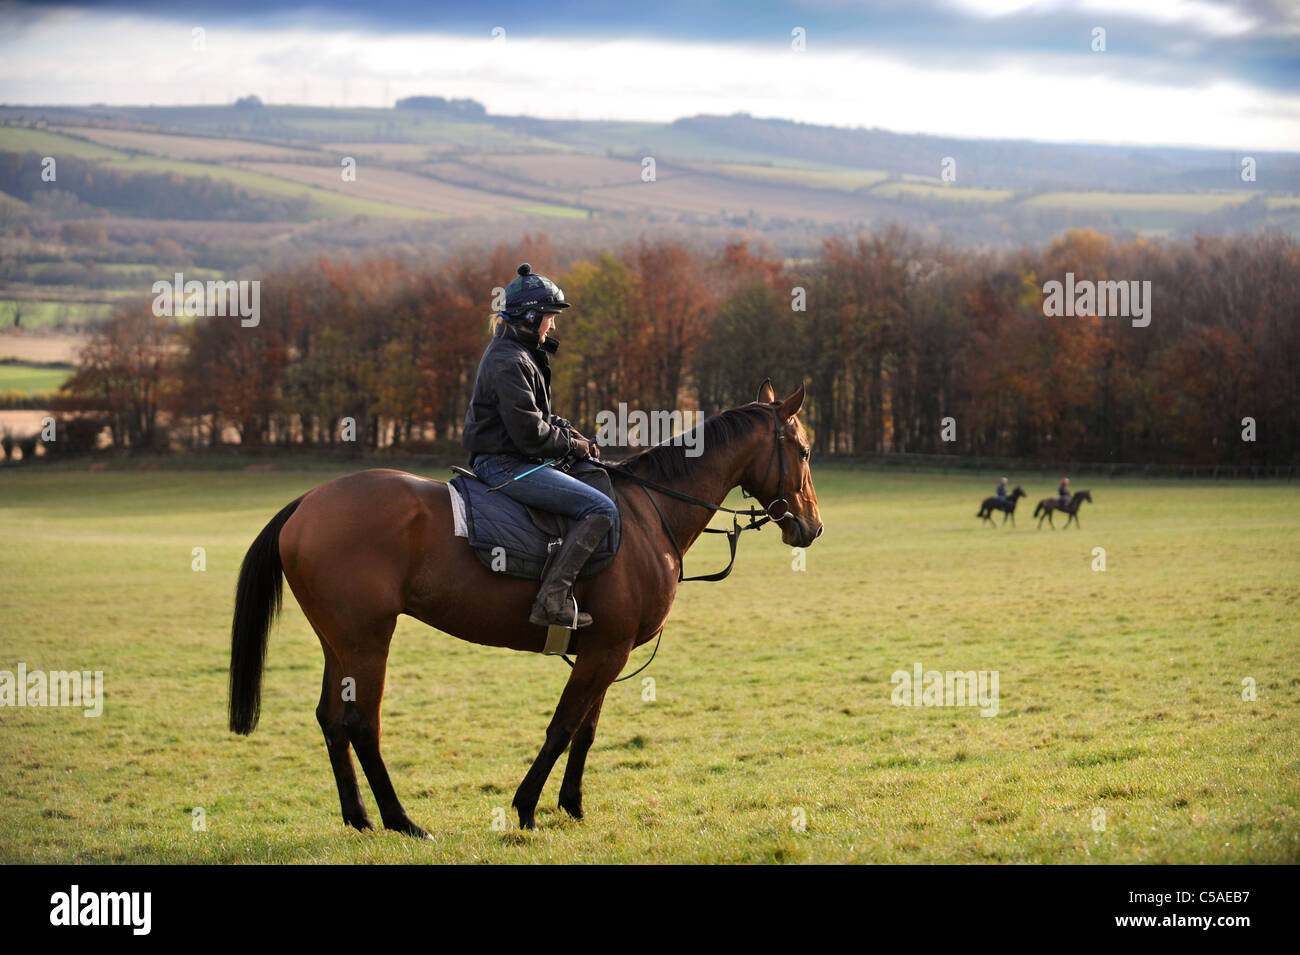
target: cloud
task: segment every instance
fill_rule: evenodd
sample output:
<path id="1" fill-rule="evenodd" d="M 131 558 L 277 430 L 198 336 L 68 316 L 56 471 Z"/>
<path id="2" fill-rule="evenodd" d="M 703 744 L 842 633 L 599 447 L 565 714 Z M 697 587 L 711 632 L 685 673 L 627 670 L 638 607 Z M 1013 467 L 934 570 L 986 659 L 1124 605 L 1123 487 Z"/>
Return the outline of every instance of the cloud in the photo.
<path id="1" fill-rule="evenodd" d="M 686 115 L 742 111 L 809 122 L 964 136 L 1292 149 L 1300 145 L 1292 116 L 1300 101 L 1295 38 L 1286 36 L 1287 18 L 1264 4 L 1227 11 L 1206 0 L 1157 0 L 1139 16 L 1109 0 L 1038 4 L 1028 13 L 1011 1 L 976 10 L 973 0 L 930 3 L 923 18 L 912 4 L 867 5 L 821 0 L 781 13 L 761 4 L 751 8 L 678 4 L 675 0 L 618 8 L 622 14 L 578 17 L 572 4 L 520 6 L 516 15 L 495 1 L 447 15 L 438 29 L 418 28 L 432 19 L 429 6 L 383 0 L 363 6 L 327 2 L 307 16 L 297 6 L 229 0 L 218 14 L 214 5 L 107 4 L 93 9 L 4 7 L 0 19 L 7 23 L 0 45 L 0 100 L 19 103 L 212 104 L 251 92 L 270 102 L 380 106 L 418 92 L 479 99 L 492 112 L 558 118 L 669 120 Z M 796 15 L 808 33 L 805 53 L 791 50 L 790 29 Z M 1091 51 L 1092 25 L 1107 28 L 1107 52 Z M 206 50 L 191 50 L 190 30 L 200 24 L 206 31 Z M 491 41 L 492 26 L 506 25 L 505 44 Z M 726 30 L 707 26 L 721 18 L 735 23 Z"/>

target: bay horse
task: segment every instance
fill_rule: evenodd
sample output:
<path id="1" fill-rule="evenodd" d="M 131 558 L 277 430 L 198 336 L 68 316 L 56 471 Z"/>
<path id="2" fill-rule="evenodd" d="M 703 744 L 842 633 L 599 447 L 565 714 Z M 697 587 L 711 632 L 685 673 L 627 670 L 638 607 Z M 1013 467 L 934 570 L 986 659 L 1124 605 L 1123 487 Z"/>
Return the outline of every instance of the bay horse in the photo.
<path id="1" fill-rule="evenodd" d="M 1069 515 L 1064 529 L 1068 529 L 1072 520 L 1081 530 L 1078 520 L 1078 512 L 1080 504 L 1084 501 L 1092 502 L 1090 491 L 1085 489 L 1073 494 L 1068 504 L 1062 506 L 1059 497 L 1051 497 L 1040 500 L 1033 515 L 1038 518 L 1038 528 L 1041 529 L 1041 525 L 1044 518 L 1048 520 L 1050 526 L 1054 529 L 1053 512 L 1059 510 Z"/>
<path id="2" fill-rule="evenodd" d="M 545 645 L 547 628 L 528 623 L 538 583 L 489 571 L 454 529 L 451 501 L 446 483 L 391 469 L 371 469 L 330 480 L 285 506 L 261 531 L 246 554 L 239 574 L 232 626 L 229 721 L 232 732 L 248 735 L 258 723 L 262 678 L 270 626 L 280 607 L 282 574 L 320 640 L 324 654 L 324 673 L 317 715 L 337 785 L 344 823 L 359 830 L 371 829 L 350 754 L 354 748 L 378 806 L 384 827 L 416 837 L 429 836 L 405 814 L 380 753 L 381 709 L 389 647 L 399 613 L 409 615 L 444 633 L 482 645 L 539 653 Z M 571 747 L 559 794 L 559 806 L 574 818 L 582 818 L 582 777 L 606 691 L 627 663 L 631 651 L 662 631 L 682 577 L 682 558 L 735 486 L 768 505 L 759 520 L 778 524 L 785 545 L 808 547 L 823 531 L 809 465 L 810 447 L 798 415 L 806 391 L 803 386 L 779 402 L 768 378 L 752 403 L 726 411 L 705 421 L 700 445 L 664 442 L 609 468 L 622 516 L 622 543 L 613 563 L 599 575 L 575 584 L 574 595 L 595 621 L 576 633 L 576 658 L 539 752 L 512 799 L 522 829 L 535 829 L 535 809 L 548 775 L 566 747 Z M 689 458 L 684 451 L 699 446 L 702 453 Z"/>
<path id="3" fill-rule="evenodd" d="M 1004 511 L 1004 517 L 1001 526 L 1005 526 L 1008 516 L 1010 517 L 1014 528 L 1015 524 L 1014 514 L 1018 500 L 1028 495 L 1018 484 L 1005 501 L 999 499 L 995 496 L 986 497 L 983 502 L 976 516 L 982 519 L 992 526 L 991 515 L 994 509 Z"/>

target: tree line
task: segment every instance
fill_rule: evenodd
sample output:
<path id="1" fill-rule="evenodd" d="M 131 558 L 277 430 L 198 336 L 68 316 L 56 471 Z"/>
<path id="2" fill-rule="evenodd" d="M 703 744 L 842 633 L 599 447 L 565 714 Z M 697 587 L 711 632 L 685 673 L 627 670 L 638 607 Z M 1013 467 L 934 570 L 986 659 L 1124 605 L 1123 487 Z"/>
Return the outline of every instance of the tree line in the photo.
<path id="1" fill-rule="evenodd" d="M 261 276 L 261 322 L 252 329 L 229 317 L 200 317 L 187 324 L 153 316 L 148 301 L 120 310 L 95 329 L 75 373 L 56 402 L 60 413 L 103 422 L 116 446 L 162 448 L 223 444 L 329 446 L 354 438 L 356 448 L 425 450 L 457 442 L 479 359 L 488 340 L 493 288 L 506 284 L 524 259 L 559 283 L 574 306 L 559 317 L 553 385 L 555 409 L 591 436 L 601 410 L 720 410 L 752 400 L 758 381 L 770 375 L 780 391 L 808 384 L 804 418 L 818 453 L 868 455 L 900 452 L 1148 464 L 1294 464 L 1300 456 L 1300 249 L 1290 236 L 1203 238 L 1187 241 L 1114 240 L 1090 231 L 1072 231 L 1043 247 L 1004 252 L 952 248 L 892 227 L 878 233 L 832 237 L 809 259 L 790 260 L 742 241 L 702 250 L 671 240 L 643 241 L 565 262 L 543 235 L 481 253 L 465 251 L 434 262 L 391 256 L 351 261 L 324 258 Z M 1044 285 L 1068 274 L 1082 280 L 1151 282 L 1150 323 L 1141 328 L 1125 317 L 1044 315 Z"/>

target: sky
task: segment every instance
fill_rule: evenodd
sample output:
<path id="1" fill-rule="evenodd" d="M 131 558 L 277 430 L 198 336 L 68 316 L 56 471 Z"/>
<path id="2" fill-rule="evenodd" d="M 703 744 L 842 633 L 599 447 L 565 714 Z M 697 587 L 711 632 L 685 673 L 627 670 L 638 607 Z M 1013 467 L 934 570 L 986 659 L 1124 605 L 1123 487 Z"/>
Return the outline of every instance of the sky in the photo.
<path id="1" fill-rule="evenodd" d="M 427 0 L 260 0 L 29 3 L 0 0 L 0 103 L 32 105 L 217 105 L 252 92 L 268 103 L 389 107 L 397 98 L 417 94 L 476 98 L 490 113 L 555 118 L 669 121 L 685 116 L 742 112 L 812 123 L 966 137 L 1300 150 L 1300 0 L 918 0 L 769 2 L 765 0 L 636 0 L 615 4 L 570 0 L 444 4 Z"/>

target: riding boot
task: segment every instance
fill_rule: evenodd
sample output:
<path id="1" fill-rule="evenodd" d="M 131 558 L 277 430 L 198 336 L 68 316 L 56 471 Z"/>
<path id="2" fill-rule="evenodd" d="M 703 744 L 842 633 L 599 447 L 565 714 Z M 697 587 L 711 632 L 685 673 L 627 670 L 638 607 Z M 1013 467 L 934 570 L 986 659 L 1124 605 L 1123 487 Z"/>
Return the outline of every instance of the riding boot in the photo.
<path id="1" fill-rule="evenodd" d="M 570 598 L 571 589 L 580 571 L 592 553 L 605 537 L 611 526 L 610 519 L 602 514 L 589 514 L 574 524 L 547 562 L 539 593 L 530 614 L 530 623 L 542 626 L 558 625 L 574 627 L 574 605 Z M 593 622 L 589 614 L 578 612 L 576 627 L 585 627 Z"/>

